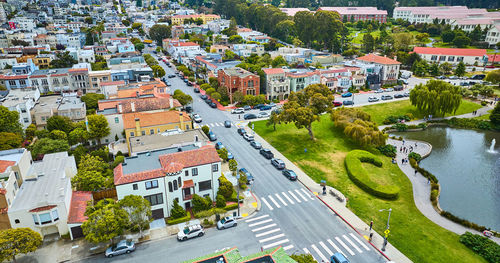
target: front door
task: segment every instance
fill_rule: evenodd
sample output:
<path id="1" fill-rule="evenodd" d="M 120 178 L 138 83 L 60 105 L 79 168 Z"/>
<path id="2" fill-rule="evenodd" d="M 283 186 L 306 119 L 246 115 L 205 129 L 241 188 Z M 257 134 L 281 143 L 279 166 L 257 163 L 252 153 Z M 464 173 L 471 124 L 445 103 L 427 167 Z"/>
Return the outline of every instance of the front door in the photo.
<path id="1" fill-rule="evenodd" d="M 154 210 L 150 211 L 152 212 L 152 217 L 155 219 L 159 219 L 164 218 L 164 213 L 162 208 Z"/>

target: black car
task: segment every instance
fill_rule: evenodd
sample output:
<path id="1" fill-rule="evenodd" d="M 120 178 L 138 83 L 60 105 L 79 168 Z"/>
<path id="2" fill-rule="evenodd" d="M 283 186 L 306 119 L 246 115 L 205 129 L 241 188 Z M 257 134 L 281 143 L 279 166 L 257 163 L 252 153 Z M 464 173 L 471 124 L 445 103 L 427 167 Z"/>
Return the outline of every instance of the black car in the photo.
<path id="1" fill-rule="evenodd" d="M 206 95 L 202 95 L 199 97 L 203 100 L 207 99 L 209 97 Z"/>
<path id="2" fill-rule="evenodd" d="M 168 75 L 168 78 L 175 78 L 175 75 L 171 74 L 172 75 Z"/>
<path id="3" fill-rule="evenodd" d="M 405 96 L 402 94 L 396 94 L 395 93 L 394 98 L 402 98 Z"/>
<path id="4" fill-rule="evenodd" d="M 217 108 L 217 104 L 213 102 L 212 102 L 208 105 L 212 108 Z"/>
<path id="5" fill-rule="evenodd" d="M 237 134 L 244 135 L 246 133 L 245 129 L 241 128 L 238 128 L 237 132 L 239 133 Z"/>
<path id="6" fill-rule="evenodd" d="M 200 93 L 200 90 L 198 88 L 194 88 L 194 92 L 196 93 Z"/>
<path id="7" fill-rule="evenodd" d="M 264 148 L 263 148 L 258 152 L 262 155 L 267 159 L 271 159 L 275 156 L 274 155 L 271 151 L 271 150 Z"/>
<path id="8" fill-rule="evenodd" d="M 247 105 L 246 105 L 242 108 L 246 111 L 249 110 L 253 109 L 249 106 Z"/>
<path id="9" fill-rule="evenodd" d="M 224 126 L 227 128 L 231 128 L 231 124 L 232 126 L 231 121 L 227 120 L 225 121 L 224 122 Z"/>
<path id="10" fill-rule="evenodd" d="M 188 113 L 191 113 L 193 110 L 191 106 L 185 106 L 184 110 Z"/>
<path id="11" fill-rule="evenodd" d="M 288 169 L 284 169 L 282 172 L 282 174 L 286 177 L 291 180 L 297 180 L 297 176 L 293 170 Z"/>
<path id="12" fill-rule="evenodd" d="M 254 119 L 255 119 L 258 117 L 254 114 L 245 114 L 244 117 L 245 120 Z"/>
<path id="13" fill-rule="evenodd" d="M 186 81 L 187 86 L 193 86 L 193 84 L 192 83 L 188 81 L 187 83 Z"/>
<path id="14" fill-rule="evenodd" d="M 241 175 L 245 175 L 247 179 L 247 184 L 252 184 L 254 180 L 254 178 L 251 174 L 246 168 L 242 168 L 238 170 Z"/>
<path id="15" fill-rule="evenodd" d="M 262 147 L 262 145 L 258 142 L 254 140 L 255 141 L 251 141 L 250 144 L 253 148 L 257 149 L 261 149 Z"/>
<path id="16" fill-rule="evenodd" d="M 266 105 L 264 104 L 258 104 L 253 107 L 255 109 L 259 109 L 264 106 Z"/>
<path id="17" fill-rule="evenodd" d="M 206 98 L 205 101 L 208 105 L 209 104 L 213 102 L 212 101 L 210 98 Z"/>
<path id="18" fill-rule="evenodd" d="M 343 105 L 354 105 L 354 102 L 351 100 L 344 100 L 343 103 Z"/>

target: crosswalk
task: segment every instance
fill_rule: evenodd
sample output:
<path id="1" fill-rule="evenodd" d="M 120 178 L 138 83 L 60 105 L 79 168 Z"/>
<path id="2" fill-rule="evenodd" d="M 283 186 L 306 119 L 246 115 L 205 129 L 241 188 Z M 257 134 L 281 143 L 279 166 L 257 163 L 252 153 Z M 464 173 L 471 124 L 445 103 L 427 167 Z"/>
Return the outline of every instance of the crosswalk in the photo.
<path id="1" fill-rule="evenodd" d="M 272 194 L 265 196 L 261 197 L 262 203 L 270 210 L 278 209 L 284 207 L 297 204 L 308 202 L 315 199 L 311 193 L 307 191 L 303 188 L 300 189 L 290 190 Z"/>
<path id="2" fill-rule="evenodd" d="M 194 124 L 194 127 L 197 128 L 201 128 L 201 127 L 206 125 L 207 126 L 212 128 L 215 127 L 224 127 L 224 123 L 222 122 L 216 122 L 212 123 L 198 123 Z M 231 122 L 232 126 L 231 124 L 232 127 L 236 125 L 234 122 Z"/>
<path id="3" fill-rule="evenodd" d="M 287 238 L 285 234 L 281 230 L 278 226 L 268 214 L 263 214 L 245 221 L 248 225 L 248 226 L 255 235 L 259 242 L 262 249 L 264 250 L 275 247 L 282 246 L 284 250 L 289 250 L 294 247 Z"/>
<path id="4" fill-rule="evenodd" d="M 353 233 L 349 233 L 331 238 L 323 241 L 320 241 L 307 247 L 301 249 L 307 254 L 311 254 L 317 262 L 330 262 L 330 258 L 333 254 L 338 252 L 342 254 L 347 257 L 351 257 L 362 253 L 370 250 L 369 246 L 365 243 L 367 242 L 361 238 Z"/>

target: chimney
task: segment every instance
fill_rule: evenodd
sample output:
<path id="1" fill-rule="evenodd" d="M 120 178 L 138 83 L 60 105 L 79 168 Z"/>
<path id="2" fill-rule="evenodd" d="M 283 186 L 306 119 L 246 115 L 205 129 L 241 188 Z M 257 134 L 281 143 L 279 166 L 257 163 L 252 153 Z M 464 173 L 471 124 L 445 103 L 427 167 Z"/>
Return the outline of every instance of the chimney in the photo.
<path id="1" fill-rule="evenodd" d="M 131 111 L 134 112 L 135 112 L 135 102 L 131 102 Z"/>
<path id="2" fill-rule="evenodd" d="M 119 104 L 118 107 L 118 112 L 121 113 L 123 112 L 122 104 Z"/>
<path id="3" fill-rule="evenodd" d="M 140 136 L 141 132 L 140 120 L 139 118 L 135 118 L 136 132 L 136 136 Z"/>
<path id="4" fill-rule="evenodd" d="M 169 103 L 170 109 L 174 108 L 174 104 L 173 97 L 171 96 L 169 96 Z"/>
<path id="5" fill-rule="evenodd" d="M 183 130 L 184 130 L 184 129 L 183 113 L 181 112 L 179 112 L 180 124 L 180 129 Z"/>

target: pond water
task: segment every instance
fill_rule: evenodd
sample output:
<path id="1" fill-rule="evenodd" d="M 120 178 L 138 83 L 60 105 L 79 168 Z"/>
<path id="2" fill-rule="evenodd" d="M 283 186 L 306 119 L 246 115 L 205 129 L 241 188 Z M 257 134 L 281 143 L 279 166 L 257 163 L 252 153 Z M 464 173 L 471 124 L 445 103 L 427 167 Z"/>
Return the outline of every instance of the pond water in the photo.
<path id="1" fill-rule="evenodd" d="M 434 174 L 438 179 L 441 185 L 440 205 L 442 209 L 450 212 L 455 215 L 473 222 L 500 231 L 500 133 L 496 132 L 449 128 L 437 127 L 431 127 L 423 131 L 400 133 L 393 133 L 395 135 L 410 139 L 425 141 L 432 144 L 433 148 L 431 154 L 421 162 L 420 166 Z M 490 149 L 493 139 L 497 142 L 493 152 Z"/>

